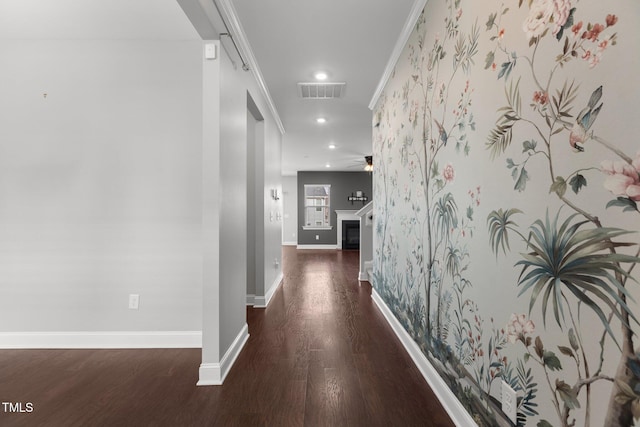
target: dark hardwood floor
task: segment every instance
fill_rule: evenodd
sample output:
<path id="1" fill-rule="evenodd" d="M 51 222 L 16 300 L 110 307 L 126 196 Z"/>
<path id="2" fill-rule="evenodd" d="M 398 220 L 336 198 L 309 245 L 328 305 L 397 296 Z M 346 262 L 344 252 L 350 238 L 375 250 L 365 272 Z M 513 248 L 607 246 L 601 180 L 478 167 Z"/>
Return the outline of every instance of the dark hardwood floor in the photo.
<path id="1" fill-rule="evenodd" d="M 407 426 L 454 426 L 371 299 L 371 287 L 366 283 L 358 285 L 358 251 L 300 251 L 285 246 L 283 257 L 284 281 L 267 309 L 247 309 L 250 338 L 222 386 L 196 387 L 201 354 L 199 349 L 118 350 L 0 350 L 0 402 L 14 402 L 32 402 L 33 412 L 6 414 L 0 404 L 0 426 Z"/>

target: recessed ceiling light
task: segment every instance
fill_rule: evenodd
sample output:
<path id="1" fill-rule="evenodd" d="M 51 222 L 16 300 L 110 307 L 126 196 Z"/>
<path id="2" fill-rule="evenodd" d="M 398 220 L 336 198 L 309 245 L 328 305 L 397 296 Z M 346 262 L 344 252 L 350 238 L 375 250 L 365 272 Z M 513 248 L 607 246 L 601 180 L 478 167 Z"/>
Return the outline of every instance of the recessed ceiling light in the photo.
<path id="1" fill-rule="evenodd" d="M 330 168 L 332 166 L 330 164 L 326 164 L 325 166 L 326 168 Z"/>
<path id="2" fill-rule="evenodd" d="M 336 149 L 336 145 L 334 144 L 330 144 L 329 147 L 329 149 L 334 150 L 332 149 Z"/>
<path id="3" fill-rule="evenodd" d="M 322 71 L 319 71 L 315 73 L 314 76 L 317 80 L 323 81 L 327 79 L 328 78 L 328 74 L 327 73 Z"/>
<path id="4" fill-rule="evenodd" d="M 317 123 L 322 124 L 326 123 L 326 118 L 322 117 L 320 117 L 316 119 Z"/>

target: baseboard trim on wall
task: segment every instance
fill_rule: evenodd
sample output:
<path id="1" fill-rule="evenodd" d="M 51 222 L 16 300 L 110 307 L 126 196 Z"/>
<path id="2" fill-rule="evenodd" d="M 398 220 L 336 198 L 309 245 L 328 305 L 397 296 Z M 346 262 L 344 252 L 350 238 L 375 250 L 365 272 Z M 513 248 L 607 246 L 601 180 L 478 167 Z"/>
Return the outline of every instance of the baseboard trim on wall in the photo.
<path id="1" fill-rule="evenodd" d="M 301 244 L 297 245 L 297 249 L 308 250 L 308 249 L 329 250 L 335 250 L 337 249 L 337 245 L 323 245 L 319 244 L 317 245 L 309 244 L 311 245 L 304 244 L 306 245 L 299 245 Z"/>
<path id="2" fill-rule="evenodd" d="M 245 322 L 245 324 L 219 363 L 201 363 L 199 370 L 199 380 L 196 385 L 201 386 L 222 385 L 226 377 L 245 344 L 249 338 L 248 326 Z"/>
<path id="3" fill-rule="evenodd" d="M 82 332 L 0 332 L 0 349 L 130 349 L 153 348 L 202 348 L 202 331 L 106 331 L 94 332 L 84 331 Z"/>
<path id="4" fill-rule="evenodd" d="M 246 305 L 249 306 L 254 306 L 256 297 L 254 294 L 247 294 L 246 299 Z"/>
<path id="5" fill-rule="evenodd" d="M 276 278 L 270 287 L 267 291 L 264 297 L 256 296 L 254 300 L 254 304 L 253 304 L 255 308 L 266 308 L 278 288 L 281 284 L 284 276 L 282 271 Z"/>
<path id="6" fill-rule="evenodd" d="M 358 276 L 358 280 L 361 281 L 369 281 L 369 276 L 367 272 L 365 271 L 360 271 Z"/>
<path id="7" fill-rule="evenodd" d="M 442 379 L 433 366 L 421 351 L 417 344 L 400 323 L 389 308 L 376 291 L 372 288 L 372 298 L 401 342 L 422 374 L 446 411 L 456 426 L 477 426 L 477 424 L 464 408 L 457 398 Z"/>
<path id="8" fill-rule="evenodd" d="M 293 241 L 291 242 L 283 242 L 282 245 L 285 246 L 297 246 L 297 242 Z"/>

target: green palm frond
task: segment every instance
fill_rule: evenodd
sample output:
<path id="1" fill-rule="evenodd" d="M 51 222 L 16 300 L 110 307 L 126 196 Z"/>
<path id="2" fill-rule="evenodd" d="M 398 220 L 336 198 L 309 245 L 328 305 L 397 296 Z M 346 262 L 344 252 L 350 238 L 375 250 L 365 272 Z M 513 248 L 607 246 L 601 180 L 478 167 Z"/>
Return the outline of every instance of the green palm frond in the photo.
<path id="1" fill-rule="evenodd" d="M 457 247 L 450 245 L 445 255 L 445 264 L 447 273 L 453 276 L 458 276 L 460 273 L 460 268 L 462 260 L 464 253 Z"/>
<path id="2" fill-rule="evenodd" d="M 530 313 L 538 298 L 542 295 L 542 314 L 546 327 L 546 313 L 550 302 L 557 322 L 561 328 L 564 320 L 564 301 L 568 301 L 568 296 L 572 295 L 595 312 L 612 338 L 616 341 L 603 308 L 610 310 L 626 325 L 624 314 L 628 314 L 629 318 L 638 321 L 626 303 L 625 299 L 633 300 L 624 284 L 628 279 L 635 280 L 620 265 L 624 263 L 636 264 L 640 262 L 639 257 L 616 253 L 616 248 L 635 245 L 631 243 L 616 242 L 612 240 L 631 232 L 615 228 L 583 228 L 589 221 L 573 221 L 577 214 L 571 215 L 559 224 L 559 212 L 552 221 L 546 214 L 545 221 L 537 220 L 530 228 L 529 253 L 522 254 L 523 259 L 515 264 L 523 267 L 517 284 L 522 286 L 519 296 L 531 290 L 529 309 Z"/>
<path id="3" fill-rule="evenodd" d="M 515 84 L 511 83 L 508 89 L 505 85 L 505 95 L 508 101 L 508 105 L 501 108 L 497 111 L 502 113 L 500 117 L 496 120 L 495 127 L 491 130 L 487 139 L 486 146 L 491 152 L 492 159 L 494 159 L 506 151 L 511 144 L 513 135 L 513 127 L 521 118 L 522 101 L 519 90 L 519 79 Z"/>
<path id="4" fill-rule="evenodd" d="M 501 208 L 497 211 L 492 211 L 489 215 L 487 219 L 490 236 L 492 250 L 497 255 L 500 247 L 505 255 L 508 248 L 510 251 L 508 231 L 516 231 L 517 224 L 511 219 L 512 216 L 523 212 L 518 209 L 513 208 L 505 211 Z"/>
<path id="5" fill-rule="evenodd" d="M 434 206 L 436 226 L 442 235 L 446 234 L 451 228 L 456 228 L 458 224 L 457 207 L 454 197 L 451 193 L 447 193 L 436 202 Z"/>

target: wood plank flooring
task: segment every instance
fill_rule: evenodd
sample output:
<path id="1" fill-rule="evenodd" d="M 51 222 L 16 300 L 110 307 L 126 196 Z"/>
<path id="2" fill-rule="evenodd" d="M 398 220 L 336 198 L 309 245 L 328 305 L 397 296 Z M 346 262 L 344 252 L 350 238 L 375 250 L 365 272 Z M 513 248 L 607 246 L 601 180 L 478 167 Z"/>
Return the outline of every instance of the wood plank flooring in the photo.
<path id="1" fill-rule="evenodd" d="M 0 350 L 0 402 L 30 402 L 34 405 L 31 413 L 8 414 L 0 407 L 0 426 L 326 426 L 454 426 L 372 301 L 369 284 L 358 285 L 358 251 L 300 251 L 287 246 L 283 250 L 284 281 L 267 309 L 247 309 L 250 338 L 222 386 L 196 387 L 201 354 L 199 349 L 112 350 Z"/>

